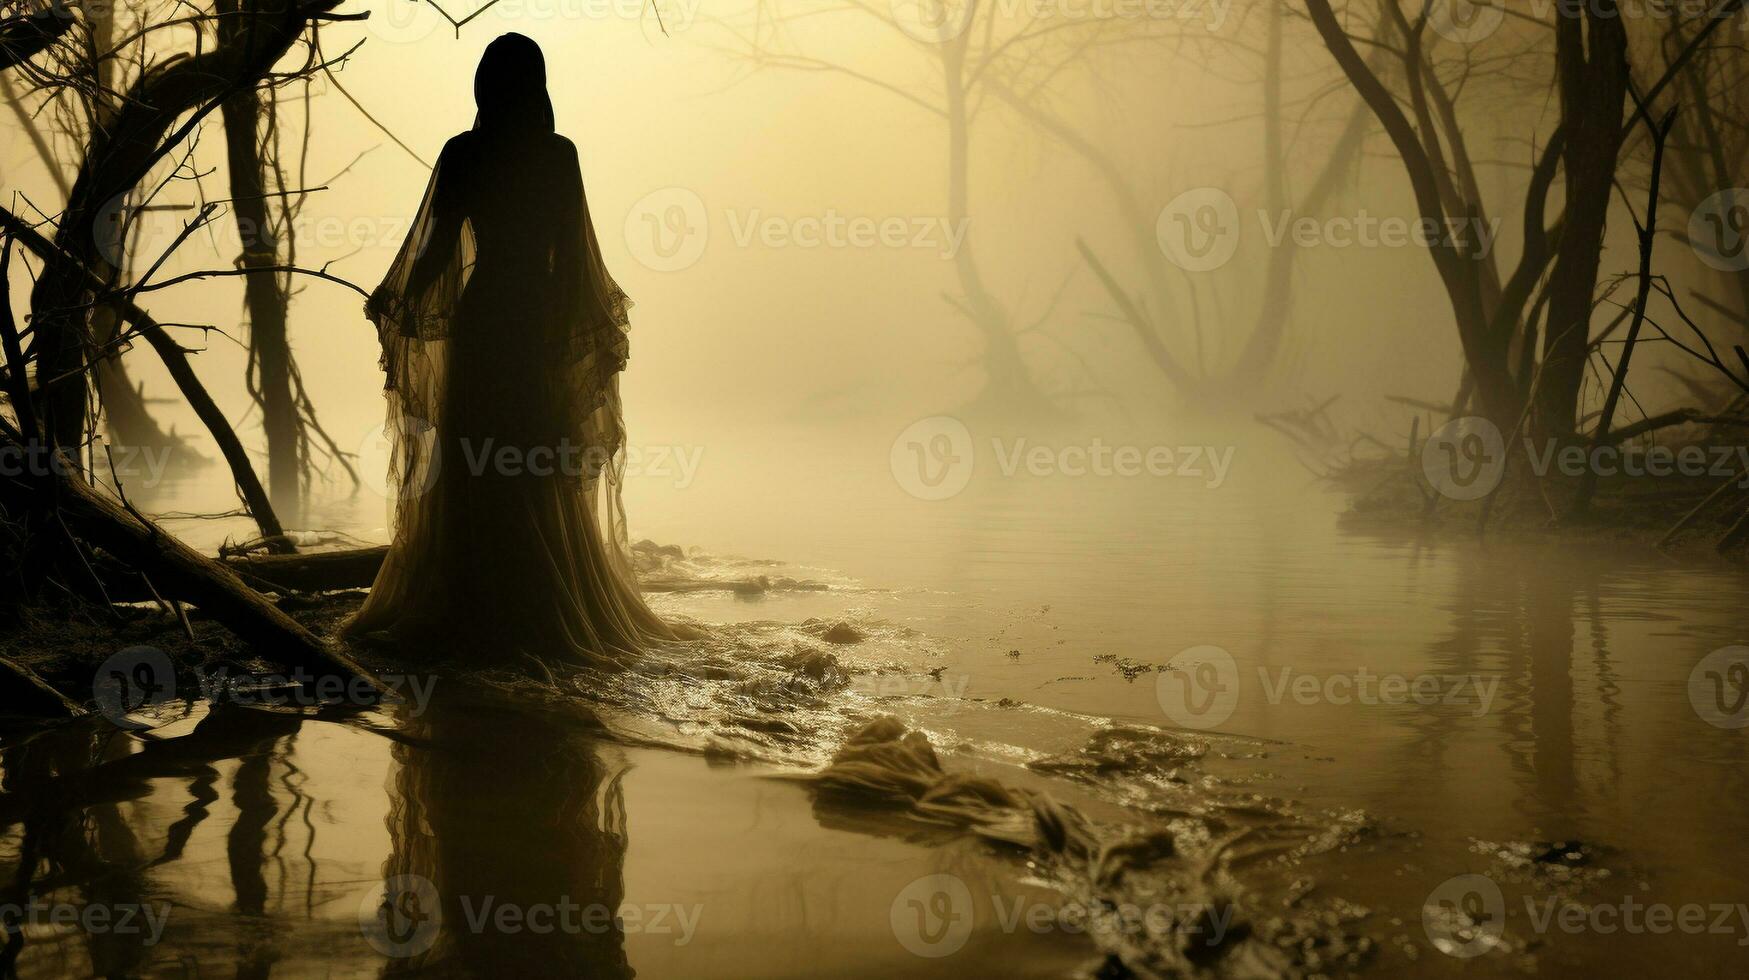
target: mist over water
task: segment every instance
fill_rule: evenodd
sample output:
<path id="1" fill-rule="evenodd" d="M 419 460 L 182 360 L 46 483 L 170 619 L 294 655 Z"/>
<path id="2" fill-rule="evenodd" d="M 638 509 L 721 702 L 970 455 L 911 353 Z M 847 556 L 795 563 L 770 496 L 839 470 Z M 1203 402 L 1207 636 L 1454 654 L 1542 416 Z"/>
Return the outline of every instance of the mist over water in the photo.
<path id="1" fill-rule="evenodd" d="M 1520 204 L 1560 113 L 1541 62 L 1490 64 L 1441 125 L 1462 130 L 1476 172 L 1450 176 L 1495 206 L 1428 228 L 1389 140 L 1337 76 L 1301 5 L 1212 2 L 1151 6 L 999 66 L 962 103 L 948 84 L 959 6 L 900 3 L 818 12 L 764 4 L 512 2 L 472 6 L 369 0 L 370 19 L 321 25 L 322 54 L 346 60 L 278 96 L 281 153 L 311 193 L 281 249 L 369 292 L 396 257 L 444 140 L 473 126 L 472 69 L 493 37 L 517 30 L 543 47 L 557 130 L 575 142 L 603 261 L 634 302 L 623 394 L 628 535 L 651 609 L 702 636 L 659 645 L 625 669 L 545 662 L 388 666 L 437 685 L 408 703 L 290 708 L 183 686 L 140 712 L 9 731 L 0 741 L 0 859 L 18 878 L 0 971 L 22 975 L 187 975 L 1018 976 L 1725 975 L 1749 950 L 1749 760 L 1741 562 L 1664 553 L 1624 536 L 1459 531 L 1357 510 L 1392 479 L 1334 480 L 1366 448 L 1410 469 L 1459 389 L 1466 362 L 1432 252 L 1481 248 L 1510 268 L 1527 246 Z M 323 430 L 303 492 L 275 502 L 282 525 L 308 554 L 390 544 L 396 532 L 378 340 L 355 289 L 298 275 L 287 327 L 304 394 Z M 206 556 L 258 536 L 216 447 L 160 362 L 140 343 L 124 359 L 154 416 L 188 443 L 91 455 L 136 508 Z M 135 295 L 180 340 L 261 473 L 269 468 L 261 410 L 250 394 L 243 278 L 218 276 Z M 1737 214 L 1730 196 L 1665 221 L 1651 319 L 1677 333 L 1676 295 L 1733 296 L 1730 263 L 1697 230 Z M 130 225 L 129 275 L 140 276 L 229 175 L 214 122 L 195 128 L 188 165 Z M 1620 422 L 1687 405 L 1714 377 L 1664 334 L 1640 351 Z M 0 167 L 8 208 L 38 220 L 63 198 L 22 125 L 9 118 Z M 227 219 L 183 242 L 152 278 L 232 267 L 243 247 Z M 1090 13 L 1078 6 L 1010 4 L 987 29 L 1032 42 Z M 1438 21 L 1428 43 L 1459 61 L 1520 29 Z M 1603 283 L 1636 265 L 1634 210 L 1601 228 Z M 131 909 L 152 933 L 52 921 L 52 908 Z M 281 602 L 331 629 L 358 596 Z M 1620 346 L 1603 345 L 1581 412 L 1592 420 Z M 21 310 L 39 266 L 20 257 L 9 274 Z M 1599 322 L 1626 307 L 1625 278 L 1598 301 Z M 1287 126 L 1280 146 L 1258 121 L 1271 105 Z M 1275 51 L 1275 96 L 1258 57 Z M 1619 196 L 1643 203 L 1637 171 Z"/>

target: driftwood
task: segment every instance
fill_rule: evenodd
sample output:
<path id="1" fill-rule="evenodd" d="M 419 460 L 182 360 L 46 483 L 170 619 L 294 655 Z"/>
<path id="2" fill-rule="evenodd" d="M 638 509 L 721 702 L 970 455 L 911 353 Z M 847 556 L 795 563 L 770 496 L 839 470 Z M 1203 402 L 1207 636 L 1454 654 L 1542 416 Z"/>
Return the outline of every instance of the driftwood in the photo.
<path id="1" fill-rule="evenodd" d="M 1707 413 L 1693 408 L 1683 408 L 1648 417 L 1605 434 L 1600 427 L 1597 438 L 1599 443 L 1618 444 L 1641 435 L 1664 428 L 1687 424 L 1749 427 L 1749 416 Z"/>
<path id="2" fill-rule="evenodd" d="M 52 510 L 73 536 L 103 552 L 127 568 L 148 577 L 159 596 L 193 605 L 273 661 L 320 676 L 337 676 L 375 681 L 371 674 L 342 651 L 320 639 L 244 583 L 233 570 L 194 551 L 126 503 L 98 491 L 74 473 L 71 466 L 48 466 L 42 471 L 31 471 L 12 486 L 15 494 L 21 486 L 29 493 L 25 505 Z M 0 418 L 0 441 L 22 446 L 18 431 Z"/>
<path id="3" fill-rule="evenodd" d="M 1452 416 L 1456 410 L 1453 404 L 1447 404 L 1435 402 L 1399 395 L 1384 395 L 1386 400 L 1418 409 L 1433 412 L 1441 415 Z"/>
<path id="4" fill-rule="evenodd" d="M 386 545 L 355 549 L 282 555 L 219 556 L 213 563 L 234 575 L 244 585 L 258 593 L 309 593 L 369 588 L 387 553 Z M 94 565 L 94 571 L 108 600 L 112 602 L 155 602 L 157 598 L 149 584 L 132 568 L 120 562 L 102 562 Z"/>
<path id="5" fill-rule="evenodd" d="M 74 477 L 55 475 L 58 509 L 75 534 L 147 576 L 164 597 L 189 602 L 275 661 L 323 675 L 332 674 L 370 679 L 372 675 L 344 653 L 327 644 L 250 588 L 232 570 L 198 553 L 157 527 L 154 523 Z"/>
<path id="6" fill-rule="evenodd" d="M 1734 474 L 1681 517 L 1659 540 L 1658 547 L 1664 547 L 1678 534 L 1690 525 L 1711 505 L 1717 500 L 1726 495 L 1736 486 L 1743 473 Z"/>
<path id="7" fill-rule="evenodd" d="M 0 656 L 0 711 L 39 717 L 76 717 L 87 713 L 84 708 L 55 690 L 30 669 L 7 658 Z"/>
<path id="8" fill-rule="evenodd" d="M 312 672 L 370 679 L 369 673 L 347 656 L 320 639 L 249 587 L 232 571 L 200 553 L 77 478 L 59 478 L 59 505 L 69 527 L 78 535 L 148 576 L 165 597 L 187 601 L 274 660 Z"/>
<path id="9" fill-rule="evenodd" d="M 366 588 L 372 585 L 387 553 L 386 545 L 358 549 L 290 555 L 260 555 L 225 559 L 221 563 L 257 589 L 277 591 L 321 591 Z"/>
<path id="10" fill-rule="evenodd" d="M 258 555 L 223 557 L 216 563 L 236 575 L 244 584 L 259 592 L 320 592 L 370 588 L 388 552 L 387 545 L 361 548 L 285 555 Z M 731 592 L 745 596 L 771 591 L 775 584 L 763 576 L 739 580 L 707 580 L 646 575 L 640 579 L 640 590 L 646 593 L 678 593 Z M 117 602 L 146 602 L 155 598 L 133 570 L 100 566 L 96 570 L 110 599 Z M 825 587 L 780 580 L 775 587 L 804 590 Z"/>

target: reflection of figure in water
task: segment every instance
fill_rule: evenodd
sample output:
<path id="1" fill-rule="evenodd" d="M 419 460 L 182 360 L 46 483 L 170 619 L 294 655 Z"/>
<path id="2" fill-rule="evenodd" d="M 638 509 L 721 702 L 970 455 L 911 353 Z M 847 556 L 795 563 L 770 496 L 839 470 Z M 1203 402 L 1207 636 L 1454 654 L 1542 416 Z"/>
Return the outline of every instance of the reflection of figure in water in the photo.
<path id="1" fill-rule="evenodd" d="M 675 634 L 644 605 L 630 571 L 618 498 L 623 427 L 616 381 L 627 356 L 628 299 L 603 267 L 585 199 L 575 146 L 555 131 L 541 51 L 527 36 L 506 33 L 486 48 L 475 77 L 476 126 L 445 144 L 411 233 L 367 308 L 382 341 L 397 499 L 395 540 L 365 604 L 346 630 L 351 634 L 384 633 L 405 644 L 524 652 L 542 656 L 611 656 Z"/>
<path id="2" fill-rule="evenodd" d="M 632 977 L 616 916 L 624 899 L 623 868 L 627 839 L 619 771 L 609 771 L 589 737 L 511 706 L 494 709 L 477 704 L 451 704 L 440 698 L 404 730 L 413 738 L 396 748 L 389 823 L 393 850 L 384 868 L 387 908 L 379 910 L 382 940 L 391 945 L 387 970 L 482 976 L 567 976 L 607 979 Z M 536 752 L 536 757 L 504 765 L 501 738 L 480 738 L 483 729 Z"/>

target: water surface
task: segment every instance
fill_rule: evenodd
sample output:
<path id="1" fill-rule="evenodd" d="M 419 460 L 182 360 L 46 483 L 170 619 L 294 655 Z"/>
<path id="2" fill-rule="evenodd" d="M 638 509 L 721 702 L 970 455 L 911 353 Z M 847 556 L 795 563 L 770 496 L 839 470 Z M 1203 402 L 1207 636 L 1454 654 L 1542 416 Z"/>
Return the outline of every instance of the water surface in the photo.
<path id="1" fill-rule="evenodd" d="M 919 501 L 894 480 L 885 451 L 712 444 L 694 482 L 638 478 L 628 496 L 636 533 L 700 549 L 702 574 L 804 579 L 825 589 L 658 596 L 659 611 L 717 625 L 749 651 L 828 650 L 852 680 L 774 737 L 713 688 L 700 693 L 665 675 L 604 697 L 604 720 L 585 704 L 520 710 L 451 693 L 418 718 L 397 710 L 312 718 L 195 704 L 180 724 L 146 735 L 90 725 L 6 741 L 7 866 L 36 857 L 33 891 L 63 903 L 164 904 L 170 911 L 159 944 L 35 926 L 12 948 L 21 974 L 136 972 L 174 975 L 367 975 L 432 964 L 598 976 L 1066 974 L 1098 961 L 1097 945 L 1060 922 L 1016 927 L 1008 911 L 1060 900 L 1044 872 L 964 835 L 923 834 L 895 816 L 835 811 L 793 775 L 823 766 L 840 739 L 870 717 L 891 713 L 930 737 L 948 767 L 1039 789 L 1113 823 L 1169 823 L 1178 813 L 1240 826 L 1238 801 L 1257 800 L 1261 823 L 1305 829 L 1320 845 L 1236 870 L 1261 907 L 1287 907 L 1304 893 L 1354 906 L 1336 930 L 1368 939 L 1370 968 L 1384 973 L 1591 974 L 1659 969 L 1722 976 L 1749 960 L 1746 730 L 1710 725 L 1691 704 L 1691 675 L 1709 652 L 1743 641 L 1749 575 L 1727 566 L 1670 560 L 1629 547 L 1481 541 L 1348 526 L 1340 499 L 1253 437 L 1220 487 L 1187 477 L 1006 476 L 987 465 L 951 500 Z M 387 956 L 359 921 L 401 873 L 435 881 L 450 910 L 457 895 L 530 909 L 562 897 L 622 914 L 607 930 L 446 929 L 437 956 Z M 1475 960 L 1441 953 L 1443 883 L 1470 873 L 1499 887 L 1504 929 Z M 917 955 L 936 905 L 906 889 L 937 873 L 966 884 L 971 932 L 950 956 Z M 1096 736 L 1114 728 L 1209 740 L 1201 759 L 1100 758 Z M 381 540 L 384 506 L 370 495 L 320 505 L 300 522 Z M 1224 650 L 1214 675 L 1164 670 L 1183 650 Z M 172 486 L 146 504 L 158 510 L 215 510 L 215 502 Z M 183 522 L 176 529 L 203 546 L 243 530 L 231 522 Z M 862 644 L 822 644 L 824 624 L 856 625 Z M 1039 761 L 1076 753 L 1097 763 L 1068 773 Z M 1449 904 L 1479 922 L 1495 909 L 1459 897 Z M 1214 690 L 1231 692 L 1216 714 L 1189 712 Z M 1658 932 L 1642 910 L 1662 905 L 1673 918 Z M 1538 917 L 1571 906 L 1570 927 Z"/>

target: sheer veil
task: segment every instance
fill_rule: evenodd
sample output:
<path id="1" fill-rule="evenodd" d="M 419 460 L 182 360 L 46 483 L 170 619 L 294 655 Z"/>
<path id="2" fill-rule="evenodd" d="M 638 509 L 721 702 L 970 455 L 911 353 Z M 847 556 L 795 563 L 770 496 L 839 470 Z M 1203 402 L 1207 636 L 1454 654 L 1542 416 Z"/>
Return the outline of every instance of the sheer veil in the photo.
<path id="1" fill-rule="evenodd" d="M 378 329 L 387 400 L 386 432 L 391 446 L 390 474 L 397 535 L 419 534 L 433 518 L 424 504 L 441 466 L 446 388 L 453 327 L 479 251 L 474 229 L 458 207 L 443 167 L 454 164 L 447 147 L 429 181 L 409 235 L 365 310 Z M 580 463 L 580 491 L 588 496 L 610 559 L 632 582 L 621 490 L 624 475 L 625 433 L 618 383 L 627 360 L 630 300 L 604 267 L 579 172 L 554 203 L 558 234 L 551 258 L 551 315 L 539 318 L 542 337 L 524 338 L 540 344 L 558 404 L 550 406 L 561 436 Z M 538 46 L 520 35 L 506 35 L 488 49 L 477 79 L 496 73 L 497 85 L 485 91 L 477 80 L 475 136 L 511 139 L 554 128 Z M 526 42 L 526 47 L 502 44 L 511 38 Z M 495 48 L 505 51 L 493 65 Z M 507 73 L 518 83 L 503 85 Z"/>

